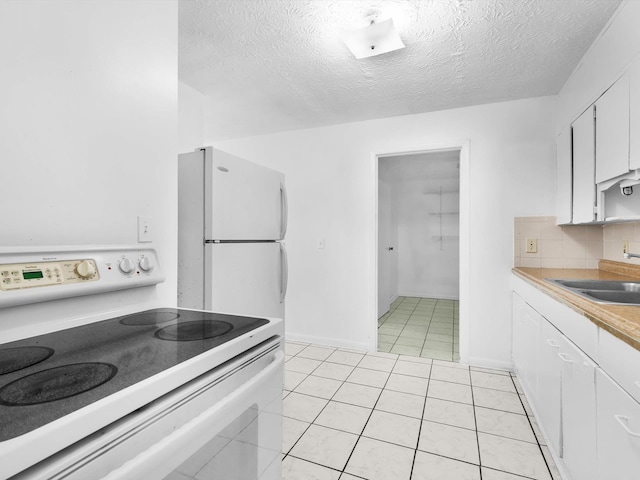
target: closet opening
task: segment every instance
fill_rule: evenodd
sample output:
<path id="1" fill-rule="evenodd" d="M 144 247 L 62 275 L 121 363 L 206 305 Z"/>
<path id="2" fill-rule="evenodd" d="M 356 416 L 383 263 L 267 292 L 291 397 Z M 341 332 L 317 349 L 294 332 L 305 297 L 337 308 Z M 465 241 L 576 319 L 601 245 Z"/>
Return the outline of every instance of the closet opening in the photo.
<path id="1" fill-rule="evenodd" d="M 451 361 L 460 361 L 459 335 L 460 257 L 460 148 L 405 154 L 378 155 L 378 271 L 377 285 L 378 351 Z"/>

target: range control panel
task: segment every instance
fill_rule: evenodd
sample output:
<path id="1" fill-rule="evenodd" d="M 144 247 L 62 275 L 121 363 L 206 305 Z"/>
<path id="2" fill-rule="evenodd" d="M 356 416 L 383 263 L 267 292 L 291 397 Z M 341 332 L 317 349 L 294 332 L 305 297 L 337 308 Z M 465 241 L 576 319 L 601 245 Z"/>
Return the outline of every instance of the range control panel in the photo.
<path id="1" fill-rule="evenodd" d="M 98 281 L 100 277 L 95 260 L 91 259 L 77 259 L 63 262 L 49 262 L 6 264 L 0 265 L 0 290 L 8 290 L 67 284 L 94 281 Z"/>
<path id="2" fill-rule="evenodd" d="M 12 252 L 0 250 L 0 308 L 63 298 L 152 285 L 163 282 L 164 278 L 159 268 L 156 250 L 149 248 L 119 247 L 106 247 L 94 249 L 87 248 L 51 250 Z"/>

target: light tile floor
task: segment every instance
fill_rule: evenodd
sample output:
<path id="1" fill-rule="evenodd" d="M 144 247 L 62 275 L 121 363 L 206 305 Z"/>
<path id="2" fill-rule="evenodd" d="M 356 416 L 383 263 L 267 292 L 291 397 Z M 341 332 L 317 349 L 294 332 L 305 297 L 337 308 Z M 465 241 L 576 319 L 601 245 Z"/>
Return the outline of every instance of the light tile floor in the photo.
<path id="1" fill-rule="evenodd" d="M 561 480 L 516 379 L 508 372 L 469 367 L 456 363 L 388 353 L 366 353 L 287 341 L 284 391 L 283 480 L 552 480 Z"/>
<path id="2" fill-rule="evenodd" d="M 391 305 L 390 310 L 378 320 L 378 351 L 449 361 L 459 361 L 459 301 L 451 300 L 409 297 L 398 297 Z"/>

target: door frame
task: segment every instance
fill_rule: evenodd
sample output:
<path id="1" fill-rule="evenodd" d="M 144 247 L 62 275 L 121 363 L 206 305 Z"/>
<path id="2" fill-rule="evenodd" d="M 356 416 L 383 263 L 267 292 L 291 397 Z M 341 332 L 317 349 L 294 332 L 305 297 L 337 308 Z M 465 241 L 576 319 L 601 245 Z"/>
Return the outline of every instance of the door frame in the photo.
<path id="1" fill-rule="evenodd" d="M 468 139 L 447 141 L 426 143 L 422 145 L 414 145 L 410 148 L 400 145 L 396 148 L 386 148 L 371 153 L 372 188 L 371 195 L 373 208 L 374 230 L 372 234 L 374 238 L 374 247 L 372 251 L 372 260 L 374 267 L 374 274 L 370 284 L 370 295 L 369 310 L 371 319 L 369 336 L 369 351 L 377 351 L 378 335 L 377 311 L 378 307 L 378 277 L 379 273 L 378 256 L 379 242 L 378 207 L 378 174 L 379 158 L 451 150 L 460 150 L 460 210 L 459 225 L 460 231 L 459 254 L 459 270 L 460 362 L 468 363 L 470 347 L 469 334 L 470 327 L 469 322 L 468 304 L 470 289 L 469 279 L 470 275 L 469 267 L 470 263 L 470 223 L 469 215 L 470 207 L 469 203 L 470 143 Z"/>

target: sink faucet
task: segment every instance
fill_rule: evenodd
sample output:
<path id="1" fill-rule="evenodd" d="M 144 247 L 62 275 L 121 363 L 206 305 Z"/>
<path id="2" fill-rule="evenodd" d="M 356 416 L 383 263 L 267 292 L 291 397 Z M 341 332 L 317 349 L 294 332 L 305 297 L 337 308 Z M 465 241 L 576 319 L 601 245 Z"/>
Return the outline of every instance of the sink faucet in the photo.
<path id="1" fill-rule="evenodd" d="M 636 258 L 640 258 L 640 254 L 631 253 L 625 252 L 623 255 L 623 256 L 625 259 L 629 259 L 633 257 Z"/>

